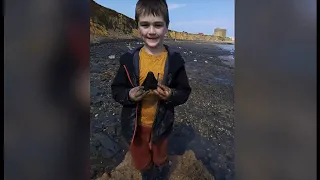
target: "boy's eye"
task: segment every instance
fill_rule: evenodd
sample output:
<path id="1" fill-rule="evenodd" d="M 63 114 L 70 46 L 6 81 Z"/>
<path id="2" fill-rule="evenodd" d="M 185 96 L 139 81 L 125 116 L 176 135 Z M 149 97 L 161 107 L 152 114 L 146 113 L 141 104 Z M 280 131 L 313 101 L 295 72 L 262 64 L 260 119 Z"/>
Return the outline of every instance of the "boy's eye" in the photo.
<path id="1" fill-rule="evenodd" d="M 162 24 L 156 24 L 153 26 L 158 27 L 162 27 L 164 25 Z"/>
<path id="2" fill-rule="evenodd" d="M 139 24 L 141 25 L 139 26 L 147 28 L 148 27 L 152 25 L 153 26 L 156 28 L 160 28 L 164 26 L 164 24 L 162 23 L 153 23 L 155 24 L 147 23 L 143 23 L 145 22 Z"/>
<path id="3" fill-rule="evenodd" d="M 146 28 L 150 27 L 148 26 L 150 25 L 141 25 L 141 27 Z"/>
<path id="4" fill-rule="evenodd" d="M 146 23 L 142 23 L 141 22 L 140 26 L 146 27 L 150 25 Z"/>

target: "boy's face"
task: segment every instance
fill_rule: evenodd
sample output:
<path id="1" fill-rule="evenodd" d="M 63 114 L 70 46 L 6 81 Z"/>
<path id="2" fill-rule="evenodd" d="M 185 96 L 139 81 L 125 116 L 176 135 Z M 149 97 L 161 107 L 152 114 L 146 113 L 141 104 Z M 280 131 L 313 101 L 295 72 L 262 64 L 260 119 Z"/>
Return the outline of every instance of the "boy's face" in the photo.
<path id="1" fill-rule="evenodd" d="M 168 30 L 168 29 L 165 22 L 163 17 L 161 16 L 154 16 L 151 14 L 152 15 L 141 16 L 139 17 L 138 28 L 140 34 L 143 40 L 148 47 L 152 48 L 156 48 L 163 45 L 163 40 Z"/>

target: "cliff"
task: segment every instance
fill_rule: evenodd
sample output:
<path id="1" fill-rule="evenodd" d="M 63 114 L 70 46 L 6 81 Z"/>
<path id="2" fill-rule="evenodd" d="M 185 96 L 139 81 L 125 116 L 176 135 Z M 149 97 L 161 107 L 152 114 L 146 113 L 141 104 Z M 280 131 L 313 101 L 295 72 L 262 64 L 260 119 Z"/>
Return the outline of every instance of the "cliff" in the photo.
<path id="1" fill-rule="evenodd" d="M 136 28 L 136 21 L 122 14 L 108 8 L 106 8 L 98 4 L 92 0 L 90 0 L 90 33 L 91 35 L 102 36 L 114 37 L 125 36 L 131 37 L 138 36 L 138 34 Z"/>
<path id="2" fill-rule="evenodd" d="M 212 41 L 222 41 L 225 39 L 223 38 L 210 35 L 196 34 L 189 33 L 185 32 L 180 32 L 169 30 L 169 34 L 168 32 L 167 37 L 171 39 L 182 40 L 195 40 Z"/>
<path id="3" fill-rule="evenodd" d="M 135 20 L 127 16 L 117 12 L 111 9 L 103 7 L 92 0 L 90 0 L 91 11 L 90 18 L 90 30 L 91 36 L 103 36 L 113 38 L 138 38 L 139 35 L 136 29 L 136 24 Z M 218 37 L 212 35 L 194 34 L 189 33 L 185 32 L 180 32 L 169 30 L 167 37 L 168 39 L 183 40 L 189 40 L 212 41 L 224 41 L 232 43 L 231 39 Z"/>

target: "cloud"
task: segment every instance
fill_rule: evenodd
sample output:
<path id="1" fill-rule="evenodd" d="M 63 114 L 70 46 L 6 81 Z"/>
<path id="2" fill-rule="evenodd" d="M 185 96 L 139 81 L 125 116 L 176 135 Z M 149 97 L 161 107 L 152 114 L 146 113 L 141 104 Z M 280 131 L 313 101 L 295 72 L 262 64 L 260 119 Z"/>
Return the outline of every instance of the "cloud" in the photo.
<path id="1" fill-rule="evenodd" d="M 185 4 L 168 4 L 168 9 L 171 10 L 179 8 L 184 7 L 187 5 Z"/>

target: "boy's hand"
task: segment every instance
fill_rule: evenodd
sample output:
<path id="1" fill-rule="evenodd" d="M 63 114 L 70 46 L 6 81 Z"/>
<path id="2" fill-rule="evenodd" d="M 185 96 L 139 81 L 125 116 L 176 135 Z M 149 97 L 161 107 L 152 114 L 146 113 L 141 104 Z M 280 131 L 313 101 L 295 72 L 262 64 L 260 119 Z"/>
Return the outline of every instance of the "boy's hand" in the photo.
<path id="1" fill-rule="evenodd" d="M 171 89 L 168 87 L 159 83 L 157 89 L 153 90 L 153 92 L 159 96 L 162 100 L 167 100 L 171 95 Z"/>
<path id="2" fill-rule="evenodd" d="M 134 88 L 132 88 L 129 92 L 129 97 L 131 101 L 135 101 L 136 102 L 141 100 L 149 91 L 145 91 L 143 90 L 143 86 L 138 86 Z"/>

